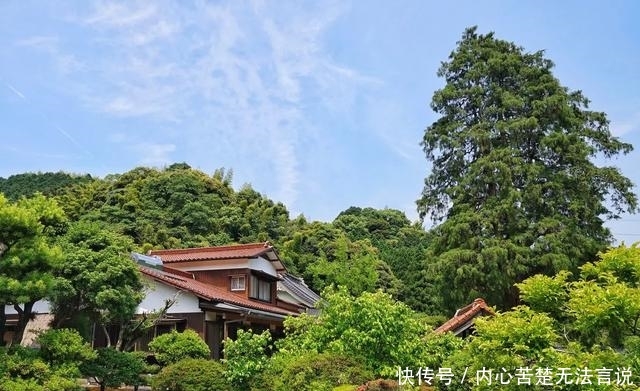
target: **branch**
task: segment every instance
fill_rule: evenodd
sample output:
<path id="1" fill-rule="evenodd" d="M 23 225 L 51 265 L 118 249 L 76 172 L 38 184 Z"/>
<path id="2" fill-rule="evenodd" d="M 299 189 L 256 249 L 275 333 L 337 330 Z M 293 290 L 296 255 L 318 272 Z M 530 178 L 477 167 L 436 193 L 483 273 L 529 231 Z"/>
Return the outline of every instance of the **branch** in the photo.
<path id="1" fill-rule="evenodd" d="M 136 341 L 143 336 L 146 331 L 156 326 L 160 320 L 165 318 L 168 311 L 177 301 L 180 292 L 178 292 L 171 298 L 166 299 L 163 308 L 157 311 L 150 313 L 143 313 L 142 317 L 129 332 L 128 330 L 127 343 L 123 344 L 124 350 L 128 350 L 133 347 Z"/>

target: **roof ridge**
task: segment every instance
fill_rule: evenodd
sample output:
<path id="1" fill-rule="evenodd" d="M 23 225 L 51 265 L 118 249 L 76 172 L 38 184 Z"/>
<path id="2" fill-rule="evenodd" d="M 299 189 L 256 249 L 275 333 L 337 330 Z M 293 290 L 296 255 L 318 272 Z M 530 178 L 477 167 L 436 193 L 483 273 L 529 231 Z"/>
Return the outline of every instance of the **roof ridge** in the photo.
<path id="1" fill-rule="evenodd" d="M 211 251 L 221 251 L 237 249 L 246 249 L 263 248 L 268 249 L 272 247 L 269 242 L 263 242 L 259 243 L 253 243 L 235 244 L 220 246 L 200 247 L 196 247 L 173 249 L 164 249 L 152 250 L 148 251 L 147 255 L 167 254 L 186 253 L 194 252 Z"/>
<path id="2" fill-rule="evenodd" d="M 485 311 L 492 315 L 496 315 L 492 308 L 488 306 L 483 298 L 476 298 L 473 302 L 457 310 L 453 317 L 449 319 L 434 331 L 439 332 L 443 332 L 450 331 L 470 320 L 483 311 Z"/>

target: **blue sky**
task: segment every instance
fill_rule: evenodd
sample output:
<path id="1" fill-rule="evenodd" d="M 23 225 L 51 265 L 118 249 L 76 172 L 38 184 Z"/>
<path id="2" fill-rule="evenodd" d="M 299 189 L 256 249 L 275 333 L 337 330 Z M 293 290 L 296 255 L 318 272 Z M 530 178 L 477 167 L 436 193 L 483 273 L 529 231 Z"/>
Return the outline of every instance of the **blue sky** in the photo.
<path id="1" fill-rule="evenodd" d="M 319 2 L 279 1 L 194 1 L 119 2 L 101 1 L 52 2 L 0 1 L 0 177 L 28 171 L 64 171 L 102 175 L 123 172 L 139 165 L 159 166 L 182 161 L 211 174 L 218 167 L 233 168 L 235 187 L 248 183 L 271 198 L 286 203 L 293 216 L 303 212 L 309 219 L 330 220 L 350 205 L 399 208 L 416 219 L 415 203 L 429 169 L 419 145 L 424 129 L 438 117 L 428 108 L 433 92 L 444 84 L 435 74 L 467 26 L 478 25 L 480 32 L 495 31 L 498 37 L 514 41 L 531 51 L 543 49 L 556 64 L 556 76 L 569 88 L 583 90 L 594 108 L 608 113 L 612 132 L 639 149 L 612 162 L 636 183 L 640 183 L 640 77 L 640 28 L 637 24 L 640 3 L 633 1 L 600 2 L 578 1 L 482 1 L 444 2 L 422 1 L 327 1 Z M 640 240 L 640 216 L 628 216 L 610 225 L 617 239 L 628 242 Z"/>

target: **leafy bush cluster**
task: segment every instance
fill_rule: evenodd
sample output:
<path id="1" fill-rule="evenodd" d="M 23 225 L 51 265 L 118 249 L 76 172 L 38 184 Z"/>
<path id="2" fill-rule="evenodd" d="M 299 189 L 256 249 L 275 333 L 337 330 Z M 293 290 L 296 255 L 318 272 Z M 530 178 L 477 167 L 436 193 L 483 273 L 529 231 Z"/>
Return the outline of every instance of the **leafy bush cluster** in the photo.
<path id="1" fill-rule="evenodd" d="M 157 375 L 153 379 L 151 383 L 154 390 L 173 391 L 208 391 L 212 390 L 221 391 L 232 391 L 231 386 L 225 375 L 224 367 L 222 363 L 206 359 L 191 359 L 189 358 L 173 363 L 166 367 Z"/>
<path id="2" fill-rule="evenodd" d="M 38 340 L 41 346 L 40 350 L 17 346 L 9 349 L 0 348 L 0 391 L 82 391 L 75 379 L 80 376 L 79 366 L 83 360 L 91 359 L 94 355 L 91 349 L 74 330 L 51 330 L 41 335 Z"/>
<path id="3" fill-rule="evenodd" d="M 174 329 L 169 333 L 160 335 L 152 340 L 149 344 L 150 351 L 154 353 L 157 360 L 161 365 L 167 365 L 172 364 L 187 358 L 198 358 L 205 359 L 210 357 L 210 349 L 200 336 L 193 330 L 188 329 L 183 332 L 178 332 Z"/>

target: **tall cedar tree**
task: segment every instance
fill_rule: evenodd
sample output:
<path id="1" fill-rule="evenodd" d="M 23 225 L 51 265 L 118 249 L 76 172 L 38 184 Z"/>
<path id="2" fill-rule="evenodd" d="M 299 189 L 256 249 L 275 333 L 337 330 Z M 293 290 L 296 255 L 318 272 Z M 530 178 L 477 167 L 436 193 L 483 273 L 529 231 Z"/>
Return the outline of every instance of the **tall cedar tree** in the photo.
<path id="1" fill-rule="evenodd" d="M 431 274 L 440 288 L 446 309 L 452 310 L 480 295 L 501 308 L 513 307 L 518 297 L 513 284 L 537 273 L 552 274 L 562 270 L 574 270 L 580 265 L 591 260 L 612 241 L 610 231 L 603 226 L 603 221 L 637 209 L 637 200 L 632 191 L 633 184 L 614 167 L 598 167 L 590 160 L 598 155 L 607 158 L 632 151 L 632 147 L 611 135 L 606 114 L 588 110 L 589 100 L 579 91 L 572 91 L 561 85 L 552 73 L 553 63 L 544 57 L 542 51 L 530 53 L 511 42 L 496 39 L 493 33 L 480 35 L 473 26 L 463 33 L 462 39 L 437 74 L 446 80 L 445 88 L 434 92 L 431 108 L 442 116 L 426 129 L 421 145 L 433 167 L 417 203 L 420 217 L 430 216 L 438 225 L 435 229 L 431 252 Z"/>

